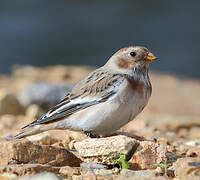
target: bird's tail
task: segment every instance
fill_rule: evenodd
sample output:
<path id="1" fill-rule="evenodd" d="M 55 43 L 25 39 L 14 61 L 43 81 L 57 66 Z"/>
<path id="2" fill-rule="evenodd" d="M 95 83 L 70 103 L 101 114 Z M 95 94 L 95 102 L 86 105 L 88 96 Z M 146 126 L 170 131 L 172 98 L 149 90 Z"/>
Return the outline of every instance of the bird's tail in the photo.
<path id="1" fill-rule="evenodd" d="M 15 136 L 14 137 L 18 139 L 19 139 L 29 136 L 37 134 L 48 130 L 52 129 L 51 127 L 53 126 L 47 126 L 49 125 L 40 124 L 42 125 L 38 125 L 27 127 L 21 130 L 21 132 Z"/>

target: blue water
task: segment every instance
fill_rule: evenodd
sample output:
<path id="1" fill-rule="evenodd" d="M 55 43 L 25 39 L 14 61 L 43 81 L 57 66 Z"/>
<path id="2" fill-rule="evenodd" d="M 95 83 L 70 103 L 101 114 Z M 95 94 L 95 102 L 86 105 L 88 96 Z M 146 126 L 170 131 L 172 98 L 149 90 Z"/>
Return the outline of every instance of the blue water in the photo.
<path id="1" fill-rule="evenodd" d="M 150 49 L 154 54 L 160 58 L 160 61 L 156 62 L 151 65 L 151 69 L 159 71 L 172 73 L 188 77 L 200 77 L 200 59 L 199 55 L 200 49 L 200 1 L 196 0 L 191 1 L 185 0 L 126 0 L 78 0 L 74 1 L 62 0 L 22 0 L 18 1 L 8 0 L 0 0 L 0 73 L 9 73 L 13 65 L 18 64 L 28 64 L 40 66 L 59 64 L 79 64 L 100 66 L 104 64 L 111 55 L 113 53 L 122 47 L 130 45 L 143 45 Z"/>

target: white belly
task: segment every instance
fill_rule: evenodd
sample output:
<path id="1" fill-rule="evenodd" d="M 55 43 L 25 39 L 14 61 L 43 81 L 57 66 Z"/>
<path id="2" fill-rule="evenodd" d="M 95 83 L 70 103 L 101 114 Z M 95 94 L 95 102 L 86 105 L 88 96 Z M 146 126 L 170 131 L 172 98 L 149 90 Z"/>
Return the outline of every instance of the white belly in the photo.
<path id="1" fill-rule="evenodd" d="M 112 99 L 107 101 L 90 107 L 73 114 L 68 117 L 64 120 L 65 122 L 65 128 L 68 129 L 76 130 L 81 131 L 81 130 L 86 131 L 90 131 L 98 135 L 106 135 L 110 134 L 124 125 L 135 118 L 142 110 L 145 106 L 149 100 L 142 97 L 137 93 L 133 92 L 133 90 L 127 85 L 126 85 L 123 90 L 122 88 L 117 95 Z M 59 121 L 57 125 L 58 127 L 59 125 Z"/>

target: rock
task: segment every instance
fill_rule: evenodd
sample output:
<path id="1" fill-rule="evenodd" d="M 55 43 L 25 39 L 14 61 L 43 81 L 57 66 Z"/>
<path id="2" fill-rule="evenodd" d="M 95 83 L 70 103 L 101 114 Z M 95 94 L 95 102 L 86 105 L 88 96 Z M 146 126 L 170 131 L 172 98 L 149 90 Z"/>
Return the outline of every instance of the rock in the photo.
<path id="1" fill-rule="evenodd" d="M 142 177 L 149 179 L 152 177 L 154 177 L 156 175 L 156 171 L 154 170 L 143 170 L 135 171 L 127 169 L 122 169 L 121 173 L 120 175 L 126 179 L 128 177 L 137 178 L 141 177 L 139 178 L 144 178 Z"/>
<path id="2" fill-rule="evenodd" d="M 68 178 L 73 176 L 74 175 L 80 175 L 81 174 L 80 169 L 75 168 L 77 169 L 67 166 L 63 166 L 65 167 L 61 167 L 59 171 L 59 174 L 63 177 L 64 177 Z"/>
<path id="3" fill-rule="evenodd" d="M 57 175 L 52 173 L 48 173 L 44 172 L 46 173 L 41 173 L 33 175 L 34 176 L 21 178 L 18 180 L 46 180 L 44 179 L 49 180 L 59 180 L 62 178 Z"/>
<path id="4" fill-rule="evenodd" d="M 17 122 L 16 117 L 12 115 L 6 114 L 4 116 L 3 114 L 0 118 L 0 122 L 3 129 L 12 129 L 15 125 Z"/>
<path id="5" fill-rule="evenodd" d="M 15 95 L 11 93 L 4 91 L 6 92 L 1 91 L 0 96 L 0 115 L 6 114 L 10 114 L 15 115 L 24 114 L 25 110 L 23 106 L 20 103 Z"/>
<path id="6" fill-rule="evenodd" d="M 59 168 L 58 167 L 54 167 L 49 165 L 35 164 L 24 164 L 18 165 L 20 164 L 14 164 L 16 165 L 0 166 L 0 173 L 9 173 L 16 174 L 18 176 L 31 175 L 42 172 L 50 172 L 57 173 L 59 172 Z"/>
<path id="7" fill-rule="evenodd" d="M 115 136 L 104 138 L 100 138 L 90 139 L 90 138 L 83 140 L 84 141 L 74 143 L 75 148 L 78 152 L 78 154 L 84 162 L 102 163 L 109 164 L 115 164 L 114 160 L 119 159 L 121 155 L 125 155 L 127 158 L 131 157 L 137 148 L 139 144 L 135 139 L 119 135 L 121 136 Z"/>
<path id="8" fill-rule="evenodd" d="M 189 138 L 192 140 L 196 140 L 200 139 L 200 133 L 199 133 L 200 131 L 200 127 L 196 126 L 194 127 L 192 127 L 189 131 Z"/>
<path id="9" fill-rule="evenodd" d="M 5 176 L 0 174 L 0 180 L 11 180 L 9 178 L 5 177 Z"/>
<path id="10" fill-rule="evenodd" d="M 176 161 L 173 165 L 173 166 L 175 169 L 175 175 L 178 176 L 179 179 L 183 180 L 194 179 L 192 178 L 200 179 L 200 157 L 196 157 L 198 158 L 181 158 Z"/>
<path id="11" fill-rule="evenodd" d="M 102 176 L 107 177 L 112 176 L 118 174 L 119 174 L 120 170 L 119 168 L 113 168 L 111 169 L 84 169 L 82 173 L 82 174 L 86 173 L 91 172 L 97 175 L 98 176 Z"/>
<path id="12" fill-rule="evenodd" d="M 53 146 L 43 145 L 39 145 L 32 143 L 32 142 L 25 139 L 20 140 L 14 139 L 0 139 L 0 157 L 2 157 L 6 159 L 8 159 L 8 164 L 30 163 L 37 164 L 47 164 L 55 166 L 79 166 L 79 165 L 81 161 L 74 155 L 70 152 L 62 148 L 55 147 Z"/>
<path id="13" fill-rule="evenodd" d="M 71 131 L 67 130 L 67 132 L 71 139 L 76 141 L 76 142 L 84 140 L 88 138 L 87 135 L 81 132 Z"/>
<path id="14" fill-rule="evenodd" d="M 12 173 L 2 173 L 4 174 L 0 175 L 0 180 L 4 180 L 2 178 L 4 177 L 10 180 L 16 180 L 17 179 L 17 175 Z M 1 176 L 2 176 L 2 177 L 1 178 Z"/>
<path id="15" fill-rule="evenodd" d="M 25 106 L 32 105 L 30 104 L 35 104 L 39 106 L 44 110 L 47 110 L 56 104 L 66 95 L 69 90 L 70 92 L 73 86 L 74 85 L 55 85 L 42 82 L 44 83 L 35 83 L 26 88 L 21 91 L 18 97 L 19 100 L 21 104 L 22 104 Z"/>
<path id="16" fill-rule="evenodd" d="M 71 178 L 74 180 L 109 180 L 105 177 L 103 178 L 99 176 L 97 176 L 93 173 L 86 173 L 88 174 L 80 175 L 75 175 Z"/>
<path id="17" fill-rule="evenodd" d="M 188 145 L 182 144 L 180 144 L 180 145 L 176 147 L 176 151 L 180 154 L 190 157 L 195 157 L 200 156 L 200 147 Z"/>
<path id="18" fill-rule="evenodd" d="M 0 165 L 5 165 L 5 166 L 9 164 L 9 159 L 4 158 L 6 157 L 1 157 L 0 155 Z"/>
<path id="19" fill-rule="evenodd" d="M 142 141 L 136 152 L 129 161 L 131 165 L 131 169 L 138 170 L 147 169 L 151 168 L 149 169 L 156 168 L 152 165 L 154 164 L 158 164 L 166 160 L 167 159 L 166 154 L 167 154 L 167 150 L 166 146 L 161 145 L 150 141 Z"/>
<path id="20" fill-rule="evenodd" d="M 189 141 L 185 142 L 185 145 L 190 146 L 198 147 L 199 146 L 200 148 L 200 140 L 192 140 L 194 141 Z"/>
<path id="21" fill-rule="evenodd" d="M 169 180 L 171 179 L 163 176 L 159 176 L 151 178 L 151 180 Z M 174 179 L 172 180 L 177 180 L 175 179 Z"/>
<path id="22" fill-rule="evenodd" d="M 45 145 L 49 145 L 53 144 L 57 142 L 56 139 L 53 138 L 49 132 L 45 132 L 35 135 L 27 137 L 28 140 L 35 143 Z"/>
<path id="23" fill-rule="evenodd" d="M 39 117 L 42 113 L 42 112 L 39 107 L 39 106 L 35 104 L 32 104 L 28 106 L 26 110 L 25 115 L 29 121 L 30 118 L 30 121 Z"/>

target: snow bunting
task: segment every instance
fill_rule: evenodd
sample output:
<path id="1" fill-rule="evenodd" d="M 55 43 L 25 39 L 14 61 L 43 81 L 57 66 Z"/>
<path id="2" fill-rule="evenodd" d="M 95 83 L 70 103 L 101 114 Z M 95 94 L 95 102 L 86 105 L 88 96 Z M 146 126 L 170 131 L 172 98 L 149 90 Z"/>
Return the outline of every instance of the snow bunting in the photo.
<path id="1" fill-rule="evenodd" d="M 143 109 L 147 104 L 150 97 L 152 89 L 148 74 L 148 67 L 150 62 L 157 59 L 149 50 L 143 47 L 135 46 L 123 48 L 116 52 L 108 61 L 104 66 L 92 72 L 75 86 L 71 92 L 67 94 L 61 102 L 38 119 L 22 128 L 22 132 L 15 136 L 17 138 L 21 138 L 43 132 L 48 130 L 59 129 L 66 129 L 85 132 L 89 137 L 104 136 L 110 135 L 136 117 Z"/>

